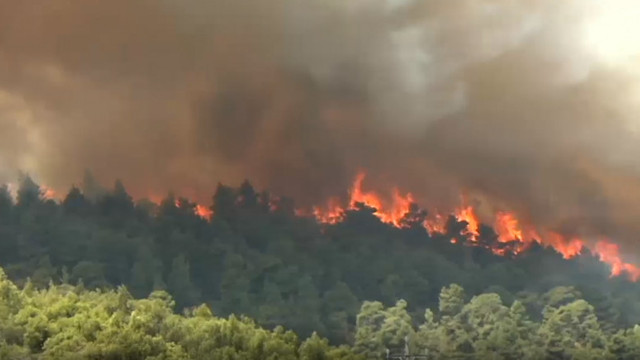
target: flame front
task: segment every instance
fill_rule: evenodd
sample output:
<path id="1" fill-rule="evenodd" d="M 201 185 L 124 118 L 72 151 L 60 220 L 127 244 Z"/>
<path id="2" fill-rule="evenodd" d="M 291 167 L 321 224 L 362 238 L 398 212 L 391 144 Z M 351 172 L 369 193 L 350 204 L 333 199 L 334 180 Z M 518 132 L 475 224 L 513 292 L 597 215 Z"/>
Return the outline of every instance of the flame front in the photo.
<path id="1" fill-rule="evenodd" d="M 397 227 L 401 227 L 403 217 L 410 212 L 411 206 L 414 202 L 413 196 L 410 192 L 403 196 L 397 188 L 393 188 L 390 205 L 385 207 L 385 201 L 377 193 L 364 191 L 362 186 L 365 178 L 365 173 L 360 172 L 357 176 L 349 192 L 350 198 L 346 207 L 344 207 L 339 198 L 330 198 L 324 207 L 317 206 L 313 208 L 313 213 L 317 220 L 322 223 L 335 224 L 343 219 L 345 211 L 357 209 L 357 204 L 363 204 L 368 207 L 376 209 L 375 215 L 379 217 L 383 222 L 393 225 Z"/>
<path id="2" fill-rule="evenodd" d="M 625 274 L 633 281 L 640 281 L 640 267 L 622 260 L 619 246 L 607 239 L 602 239 L 593 245 L 577 236 L 568 236 L 549 230 L 541 231 L 534 226 L 522 222 L 515 213 L 507 211 L 497 211 L 493 223 L 498 243 L 513 245 L 508 247 L 489 248 L 497 255 L 519 254 L 526 250 L 531 244 L 536 243 L 553 248 L 567 260 L 579 255 L 587 248 L 602 261 L 611 266 L 611 276 L 619 276 Z M 399 189 L 393 188 L 387 200 L 374 191 L 364 191 L 365 172 L 358 174 L 350 190 L 348 203 L 345 207 L 339 198 L 330 198 L 325 206 L 317 206 L 312 209 L 312 214 L 319 223 L 334 224 L 344 220 L 346 210 L 356 210 L 359 203 L 375 209 L 374 215 L 383 222 L 399 228 L 406 226 L 402 221 L 411 211 L 415 203 L 412 193 L 402 194 Z M 461 235 L 467 236 L 470 242 L 466 245 L 478 245 L 481 222 L 474 207 L 465 203 L 463 198 L 463 204 L 451 212 L 459 222 L 466 222 L 466 229 Z M 429 234 L 445 234 L 447 230 L 447 213 L 436 212 L 428 215 L 422 224 Z M 194 203 L 194 213 L 204 219 L 210 220 L 214 214 L 210 207 Z M 42 193 L 44 198 L 53 199 L 61 197 L 53 189 L 43 186 Z M 296 215 L 306 216 L 310 213 L 301 209 L 295 209 Z M 152 202 L 160 205 L 161 197 L 149 196 Z M 14 196 L 15 186 L 8 186 Z M 449 242 L 458 243 L 458 239 L 454 237 Z M 180 207 L 180 201 L 176 200 L 175 206 Z"/>
<path id="3" fill-rule="evenodd" d="M 629 278 L 633 281 L 638 281 L 640 278 L 640 268 L 632 264 L 623 262 L 619 254 L 619 245 L 603 240 L 597 243 L 595 247 L 594 252 L 599 256 L 600 260 L 611 265 L 612 267 L 612 276 L 618 276 L 624 273 L 628 274 Z"/>
<path id="4" fill-rule="evenodd" d="M 633 281 L 640 280 L 640 267 L 623 261 L 620 255 L 619 246 L 607 240 L 602 240 L 591 247 L 585 240 L 575 236 L 566 236 L 553 231 L 539 231 L 536 227 L 522 222 L 515 213 L 507 211 L 497 211 L 493 224 L 500 244 L 514 243 L 507 249 L 501 247 L 490 249 L 497 255 L 517 254 L 521 253 L 534 243 L 553 248 L 567 260 L 581 254 L 584 249 L 588 249 L 602 261 L 611 266 L 611 276 L 617 276 L 625 274 Z M 383 202 L 383 197 L 375 192 L 363 190 L 364 173 L 358 173 L 350 192 L 349 206 L 342 207 L 339 199 L 334 198 L 330 199 L 325 207 L 314 207 L 313 214 L 320 223 L 335 224 L 343 219 L 346 210 L 355 209 L 358 202 L 376 210 L 374 214 L 383 222 L 398 227 L 404 226 L 401 221 L 410 211 L 415 198 L 409 193 L 403 197 L 397 189 L 393 189 L 390 204 Z M 479 228 L 481 223 L 474 207 L 470 205 L 463 204 L 452 212 L 458 221 L 467 223 L 466 230 L 462 235 L 466 235 L 472 243 L 476 243 L 480 234 Z M 436 213 L 428 216 L 423 225 L 430 234 L 446 233 L 446 222 L 447 216 L 441 213 Z M 452 238 L 450 243 L 457 243 L 458 239 Z"/>
<path id="5" fill-rule="evenodd" d="M 498 240 L 503 243 L 515 240 L 524 240 L 523 233 L 520 227 L 518 219 L 512 214 L 508 212 L 499 211 L 496 215 L 496 221 L 494 227 L 498 235 Z"/>
<path id="6" fill-rule="evenodd" d="M 460 221 L 465 221 L 467 224 L 467 230 L 466 235 L 468 235 L 472 241 L 476 241 L 479 235 L 479 221 L 475 212 L 474 208 L 471 206 L 464 206 L 456 211 L 456 218 Z"/>

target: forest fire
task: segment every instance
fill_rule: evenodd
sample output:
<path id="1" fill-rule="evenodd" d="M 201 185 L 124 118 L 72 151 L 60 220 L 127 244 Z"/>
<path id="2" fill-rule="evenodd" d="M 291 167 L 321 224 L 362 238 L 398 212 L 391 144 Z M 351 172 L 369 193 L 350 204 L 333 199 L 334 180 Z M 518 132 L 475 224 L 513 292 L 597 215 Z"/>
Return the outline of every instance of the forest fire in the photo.
<path id="1" fill-rule="evenodd" d="M 346 210 L 352 210 L 357 208 L 357 204 L 363 204 L 377 210 L 375 214 L 384 222 L 399 227 L 404 216 L 410 212 L 410 207 L 414 202 L 412 194 L 408 193 L 403 196 L 398 189 L 393 188 L 392 201 L 391 206 L 387 207 L 379 196 L 374 192 L 368 192 L 363 190 L 362 185 L 366 175 L 362 172 L 358 174 L 350 191 L 349 206 L 344 209 L 339 198 L 330 198 L 324 208 L 317 206 L 313 208 L 313 213 L 317 220 L 322 223 L 335 224 L 341 220 Z M 298 213 L 305 214 L 304 210 Z M 389 208 L 391 210 L 382 210 Z"/>
<path id="2" fill-rule="evenodd" d="M 58 196 L 57 195 L 56 191 L 50 188 L 46 187 L 42 187 L 43 195 L 44 198 L 47 199 L 54 199 Z"/>
<path id="3" fill-rule="evenodd" d="M 188 205 L 193 207 L 193 212 L 198 216 L 204 219 L 209 220 L 213 217 L 213 211 L 208 207 L 204 205 L 199 204 L 187 203 Z M 160 198 L 155 196 L 151 197 L 151 201 L 156 204 L 161 204 L 162 200 L 158 199 Z M 174 205 L 179 208 L 183 206 L 181 199 L 176 199 Z"/>
<path id="4" fill-rule="evenodd" d="M 498 240 L 501 242 L 508 242 L 514 239 L 523 239 L 523 233 L 519 226 L 518 219 L 512 214 L 508 212 L 498 212 L 496 215 L 496 221 L 494 227 L 498 235 Z"/>
<path id="5" fill-rule="evenodd" d="M 464 206 L 456 211 L 455 214 L 456 218 L 460 221 L 465 221 L 467 224 L 466 234 L 469 235 L 472 241 L 476 241 L 479 234 L 479 221 L 472 206 Z"/>
<path id="6" fill-rule="evenodd" d="M 213 212 L 209 207 L 199 204 L 195 203 L 197 204 L 193 204 L 193 210 L 195 214 L 204 219 L 209 220 L 213 217 Z M 175 201 L 175 206 L 177 207 L 181 207 L 182 203 L 181 204 L 181 200 L 177 199 Z M 152 202 L 159 204 L 162 202 L 157 197 L 153 197 L 152 199 L 156 198 L 155 202 L 153 199 Z"/>
<path id="7" fill-rule="evenodd" d="M 523 226 L 514 212 L 500 211 L 495 214 L 494 229 L 500 243 L 510 243 L 515 242 L 517 246 L 506 249 L 497 247 L 491 249 L 496 255 L 518 254 L 524 251 L 534 242 L 553 248 L 566 259 L 570 259 L 581 254 L 586 247 L 601 260 L 611 266 L 611 276 L 618 276 L 626 273 L 632 281 L 640 280 L 640 267 L 623 261 L 619 252 L 619 246 L 606 240 L 601 240 L 594 246 L 589 246 L 583 239 L 563 235 L 553 231 L 544 231 L 545 236 L 541 236 L 534 226 Z M 411 207 L 414 203 L 413 196 L 409 193 L 405 196 L 401 195 L 398 189 L 393 188 L 391 204 L 383 202 L 383 197 L 375 192 L 362 190 L 365 173 L 358 173 L 350 192 L 349 205 L 344 208 L 338 199 L 334 198 L 330 199 L 325 208 L 315 207 L 313 213 L 320 223 L 334 224 L 342 220 L 346 210 L 356 209 L 359 202 L 376 210 L 374 214 L 383 222 L 398 227 L 404 227 L 401 220 L 411 211 Z M 468 236 L 472 244 L 478 240 L 480 221 L 473 206 L 463 205 L 452 212 L 458 221 L 467 223 L 463 235 Z M 445 233 L 446 229 L 446 215 L 439 213 L 429 217 L 424 221 L 423 225 L 430 234 Z M 458 239 L 452 238 L 451 243 L 458 243 Z"/>
<path id="8" fill-rule="evenodd" d="M 213 211 L 209 208 L 203 205 L 197 204 L 196 203 L 195 209 L 195 213 L 199 216 L 205 219 L 210 219 L 213 215 Z"/>
<path id="9" fill-rule="evenodd" d="M 633 281 L 640 281 L 640 267 L 623 261 L 618 245 L 606 239 L 602 239 L 592 246 L 581 238 L 574 236 L 567 236 L 554 231 L 540 231 L 534 226 L 522 222 L 514 212 L 498 211 L 492 223 L 499 244 L 488 245 L 479 243 L 481 221 L 473 205 L 463 204 L 450 212 L 456 220 L 467 224 L 460 234 L 468 239 L 467 245 L 488 247 L 496 256 L 516 255 L 524 252 L 534 243 L 553 248 L 566 259 L 570 259 L 581 254 L 586 249 L 597 256 L 601 261 L 611 266 L 611 276 L 619 276 L 625 274 Z M 336 224 L 344 220 L 346 211 L 359 209 L 360 204 L 375 209 L 374 215 L 384 223 L 400 228 L 408 226 L 404 221 L 417 208 L 412 193 L 402 194 L 398 188 L 392 188 L 391 195 L 386 198 L 374 191 L 364 189 L 363 185 L 366 175 L 361 171 L 356 177 L 350 190 L 347 205 L 337 197 L 330 198 L 324 206 L 315 206 L 310 213 L 303 209 L 294 209 L 297 216 L 312 216 L 321 224 Z M 427 215 L 422 224 L 429 234 L 445 234 L 447 230 L 448 212 L 437 212 Z M 187 205 L 193 207 L 194 214 L 209 221 L 215 215 L 210 207 L 200 204 L 187 202 Z M 61 200 L 59 193 L 50 187 L 41 186 L 41 194 L 44 199 Z M 158 206 L 163 202 L 162 198 L 156 195 L 147 198 Z M 10 184 L 9 189 L 13 195 L 17 196 L 17 186 Z M 183 207 L 182 199 L 175 199 L 175 207 Z M 454 237 L 449 241 L 453 244 L 461 243 L 458 238 Z M 278 207 L 274 204 L 270 204 L 271 211 Z M 506 248 L 501 244 L 510 244 Z"/>
<path id="10" fill-rule="evenodd" d="M 619 253 L 619 246 L 613 243 L 603 240 L 596 244 L 594 252 L 598 254 L 600 260 L 611 265 L 612 267 L 612 276 L 618 276 L 626 272 L 632 281 L 638 281 L 640 278 L 640 268 L 632 264 L 624 263 L 621 259 Z"/>

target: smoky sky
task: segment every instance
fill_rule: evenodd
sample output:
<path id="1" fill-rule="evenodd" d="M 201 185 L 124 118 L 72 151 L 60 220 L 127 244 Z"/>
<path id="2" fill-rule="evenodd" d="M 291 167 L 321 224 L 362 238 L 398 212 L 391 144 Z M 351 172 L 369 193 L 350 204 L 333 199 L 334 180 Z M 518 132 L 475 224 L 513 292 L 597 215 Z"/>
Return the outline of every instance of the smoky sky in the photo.
<path id="1" fill-rule="evenodd" d="M 0 1 L 0 180 L 11 180 L 18 170 L 30 172 L 41 182 L 60 190 L 80 181 L 85 168 L 106 184 L 120 178 L 136 197 L 173 191 L 207 202 L 218 182 L 236 184 L 246 178 L 260 188 L 292 197 L 302 205 L 319 204 L 331 196 L 345 194 L 358 171 L 366 170 L 368 188 L 384 191 L 393 186 L 412 192 L 424 207 L 448 210 L 458 205 L 461 192 L 478 205 L 481 218 L 498 210 L 513 210 L 529 222 L 594 241 L 605 235 L 618 241 L 631 259 L 635 252 L 640 210 L 640 177 L 637 72 L 631 67 L 602 60 L 583 36 L 596 14 L 591 0 L 450 1 L 356 0 L 263 1 L 253 0 L 116 0 Z"/>

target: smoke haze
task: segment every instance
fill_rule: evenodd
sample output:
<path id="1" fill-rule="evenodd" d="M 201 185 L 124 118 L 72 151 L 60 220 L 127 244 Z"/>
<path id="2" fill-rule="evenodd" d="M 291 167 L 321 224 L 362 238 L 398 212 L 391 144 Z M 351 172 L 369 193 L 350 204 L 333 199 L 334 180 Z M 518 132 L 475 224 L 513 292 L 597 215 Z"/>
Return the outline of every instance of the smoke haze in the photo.
<path id="1" fill-rule="evenodd" d="M 112 0 L 0 1 L 0 180 L 12 180 L 19 169 L 33 173 L 40 182 L 61 190 L 80 180 L 87 167 L 105 183 L 120 177 L 132 193 L 141 196 L 175 191 L 207 202 L 217 182 L 236 184 L 246 177 L 259 187 L 292 197 L 304 205 L 316 204 L 347 190 L 359 169 L 368 171 L 367 186 L 378 190 L 394 186 L 413 193 L 426 208 L 448 209 L 459 204 L 460 191 L 479 202 L 480 217 L 500 209 L 511 210 L 531 222 L 594 241 L 606 235 L 622 245 L 628 259 L 634 260 L 639 251 L 635 237 L 640 231 L 640 191 L 638 71 L 626 61 L 614 57 L 610 46 L 618 41 L 615 34 L 603 35 L 595 26 L 602 12 L 594 0 L 444 1 L 439 0 L 299 1 Z M 623 14 L 629 1 L 616 0 Z"/>

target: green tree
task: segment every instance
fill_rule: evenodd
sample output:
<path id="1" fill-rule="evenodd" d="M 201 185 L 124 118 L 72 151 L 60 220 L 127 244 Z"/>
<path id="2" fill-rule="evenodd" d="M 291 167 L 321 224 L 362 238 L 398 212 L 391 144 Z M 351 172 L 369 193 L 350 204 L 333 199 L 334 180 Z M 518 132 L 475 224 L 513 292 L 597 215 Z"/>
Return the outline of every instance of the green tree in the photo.
<path id="1" fill-rule="evenodd" d="M 384 344 L 381 331 L 381 327 L 385 319 L 384 307 L 382 303 L 365 301 L 362 305 L 361 309 L 357 317 L 356 324 L 356 330 L 354 346 L 355 352 L 362 355 L 366 358 L 372 358 L 381 357 L 385 350 Z"/>
<path id="2" fill-rule="evenodd" d="M 43 202 L 43 194 L 41 189 L 39 185 L 28 175 L 24 175 L 21 180 L 17 192 L 17 206 L 21 208 L 28 208 Z"/>
<path id="3" fill-rule="evenodd" d="M 632 360 L 640 358 L 640 326 L 635 325 L 632 329 L 621 330 L 614 334 L 609 340 L 608 348 L 609 348 L 611 355 L 614 359 L 625 360 Z"/>
<path id="4" fill-rule="evenodd" d="M 440 293 L 439 300 L 439 309 L 441 316 L 447 316 L 451 317 L 457 315 L 462 309 L 464 305 L 465 301 L 465 296 L 464 289 L 460 286 L 456 284 L 453 284 L 445 288 L 444 287 Z"/>
<path id="5" fill-rule="evenodd" d="M 88 215 L 91 210 L 91 203 L 87 200 L 78 187 L 73 186 L 64 199 L 62 203 L 62 207 L 64 211 L 68 214 L 72 214 L 78 216 L 84 216 Z"/>
<path id="6" fill-rule="evenodd" d="M 184 255 L 179 255 L 173 260 L 170 272 L 167 278 L 167 288 L 171 294 L 175 294 L 176 303 L 179 308 L 196 305 L 199 300 L 200 294 L 198 290 L 191 280 L 190 268 L 189 264 Z"/>
<path id="7" fill-rule="evenodd" d="M 323 294 L 321 305 L 328 335 L 331 340 L 336 342 L 341 341 L 345 341 L 352 342 L 352 337 L 353 327 L 359 307 L 359 303 L 357 298 L 345 282 L 339 281 L 331 289 Z"/>
<path id="8" fill-rule="evenodd" d="M 606 339 L 599 325 L 593 307 L 583 300 L 576 300 L 570 303 L 556 308 L 551 306 L 546 310 L 544 320 L 539 330 L 539 336 L 547 357 L 563 359 L 577 358 L 582 359 L 601 359 L 606 357 Z"/>
<path id="9" fill-rule="evenodd" d="M 137 253 L 137 258 L 132 268 L 131 273 L 130 285 L 132 293 L 136 296 L 139 297 L 145 296 L 154 290 L 161 290 L 164 288 L 155 288 L 159 285 L 157 282 L 158 278 L 162 278 L 163 269 L 161 261 L 155 258 L 151 249 L 147 246 L 140 246 Z"/>

